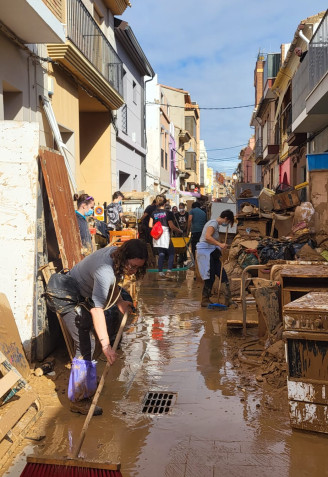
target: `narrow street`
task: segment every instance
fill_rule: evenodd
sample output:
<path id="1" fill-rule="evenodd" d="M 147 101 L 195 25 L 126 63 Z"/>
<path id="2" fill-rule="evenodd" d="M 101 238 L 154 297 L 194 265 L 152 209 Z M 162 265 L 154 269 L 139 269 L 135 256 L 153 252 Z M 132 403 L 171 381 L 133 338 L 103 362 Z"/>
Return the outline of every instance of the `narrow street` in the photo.
<path id="1" fill-rule="evenodd" d="M 256 370 L 236 362 L 235 350 L 244 342 L 240 332 L 227 332 L 226 319 L 241 319 L 241 309 L 222 312 L 199 308 L 200 283 L 193 280 L 193 272 L 182 272 L 173 280 L 159 280 L 156 274 L 148 273 L 143 281 L 139 291 L 139 313 L 130 324 L 125 334 L 118 360 L 110 371 L 99 404 L 104 408 L 104 415 L 92 419 L 81 454 L 87 460 L 121 462 L 123 477 L 157 477 L 280 476 L 328 476 L 327 438 L 323 435 L 290 430 L 286 388 L 279 389 L 256 383 Z M 55 375 L 32 379 L 31 385 L 42 394 L 45 407 L 44 414 L 25 440 L 13 465 L 2 475 L 16 477 L 24 467 L 26 455 L 31 453 L 63 457 L 73 448 L 84 423 L 84 416 L 70 413 L 66 393 L 69 371 L 65 365 L 70 361 L 57 357 Z M 143 401 L 147 392 L 173 394 L 169 413 L 161 415 L 143 414 Z M 254 327 L 248 339 L 257 336 Z M 99 375 L 104 363 L 100 362 Z"/>

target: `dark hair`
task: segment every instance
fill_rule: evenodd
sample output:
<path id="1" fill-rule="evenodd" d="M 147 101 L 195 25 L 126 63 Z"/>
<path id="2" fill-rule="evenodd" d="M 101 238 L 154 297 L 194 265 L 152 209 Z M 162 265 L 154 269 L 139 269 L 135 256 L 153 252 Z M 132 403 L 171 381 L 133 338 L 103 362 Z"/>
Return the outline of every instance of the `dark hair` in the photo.
<path id="1" fill-rule="evenodd" d="M 145 260 L 145 262 L 143 266 L 139 268 L 135 274 L 137 280 L 142 278 L 146 272 L 148 256 L 147 245 L 143 240 L 137 239 L 131 239 L 125 242 L 113 252 L 111 256 L 114 262 L 114 273 L 117 279 L 117 280 L 121 281 L 124 276 L 124 269 L 129 259 L 133 259 L 135 258 Z"/>
<path id="2" fill-rule="evenodd" d="M 233 212 L 229 209 L 222 211 L 220 215 L 220 218 L 227 218 L 231 226 L 233 226 L 234 222 L 234 216 Z"/>
<path id="3" fill-rule="evenodd" d="M 162 195 L 157 195 L 156 198 L 156 206 L 159 207 L 164 205 L 167 201 L 166 202 L 166 197 Z"/>
<path id="4" fill-rule="evenodd" d="M 200 208 L 200 203 L 196 201 L 196 203 L 195 201 L 192 205 L 192 209 L 196 208 Z"/>
<path id="5" fill-rule="evenodd" d="M 122 199 L 124 199 L 124 195 L 121 193 L 123 192 L 117 191 L 112 195 L 112 200 L 114 200 L 120 197 L 122 197 Z"/>
<path id="6" fill-rule="evenodd" d="M 78 208 L 83 204 L 89 205 L 90 203 L 90 202 L 94 201 L 94 198 L 88 194 L 81 194 L 77 199 L 77 208 Z"/>
<path id="7" fill-rule="evenodd" d="M 185 204 L 181 202 L 180 204 L 179 202 L 179 207 L 183 206 L 185 209 Z"/>

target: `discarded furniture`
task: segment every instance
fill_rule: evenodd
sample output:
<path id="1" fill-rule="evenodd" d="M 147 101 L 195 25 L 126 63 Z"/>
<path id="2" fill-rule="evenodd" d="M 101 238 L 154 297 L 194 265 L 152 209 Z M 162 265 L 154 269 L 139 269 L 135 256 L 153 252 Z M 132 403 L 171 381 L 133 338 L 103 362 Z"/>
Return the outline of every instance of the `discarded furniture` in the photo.
<path id="1" fill-rule="evenodd" d="M 28 384 L 21 374 L 17 370 L 9 361 L 7 357 L 0 351 L 0 467 L 6 463 L 4 462 L 13 455 L 15 449 L 21 442 L 30 428 L 41 415 L 41 404 L 37 395 Z"/>
<path id="2" fill-rule="evenodd" d="M 292 302 L 287 304 L 283 308 L 283 316 L 284 330 L 283 335 L 286 345 L 286 351 L 288 386 L 288 397 L 291 427 L 295 428 L 324 433 L 328 433 L 328 294 L 320 292 L 311 292 Z"/>
<path id="3" fill-rule="evenodd" d="M 137 238 L 137 230 L 135 229 L 124 229 L 121 231 L 109 231 L 109 241 L 110 243 L 114 241 L 115 241 L 115 246 L 119 246 L 123 243 L 131 239 L 133 239 Z"/>
<path id="4" fill-rule="evenodd" d="M 308 265 L 302 264 L 292 265 L 284 267 L 281 271 L 282 301 L 282 306 L 283 306 L 291 302 L 312 291 L 323 292 L 328 290 L 328 265 L 320 264 L 310 264 Z"/>
<path id="5" fill-rule="evenodd" d="M 249 280 L 251 280 L 251 278 L 247 278 L 247 272 L 251 270 L 255 270 L 264 269 L 268 267 L 265 265 L 252 265 L 245 268 L 242 273 L 241 290 L 242 307 L 243 317 L 243 336 L 246 337 L 247 319 L 247 310 L 246 289 L 246 285 Z"/>

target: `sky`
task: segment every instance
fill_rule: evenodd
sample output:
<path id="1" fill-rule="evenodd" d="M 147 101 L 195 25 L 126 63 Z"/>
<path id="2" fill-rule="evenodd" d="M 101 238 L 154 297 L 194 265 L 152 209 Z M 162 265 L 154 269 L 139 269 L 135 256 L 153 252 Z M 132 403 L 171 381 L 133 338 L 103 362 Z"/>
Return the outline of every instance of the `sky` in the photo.
<path id="1" fill-rule="evenodd" d="M 131 0 L 132 7 L 127 9 L 121 18 L 128 22 L 158 78 L 159 83 L 189 91 L 192 100 L 198 103 L 201 108 L 228 108 L 240 106 L 249 106 L 244 108 L 217 110 L 200 110 L 201 135 L 208 153 L 208 165 L 216 171 L 232 174 L 238 163 L 239 152 L 246 145 L 253 132 L 250 122 L 255 100 L 254 81 L 254 68 L 259 51 L 265 53 L 280 52 L 281 43 L 290 43 L 301 20 L 327 9 L 327 2 L 320 0 L 276 0 L 272 2 L 260 0 Z"/>

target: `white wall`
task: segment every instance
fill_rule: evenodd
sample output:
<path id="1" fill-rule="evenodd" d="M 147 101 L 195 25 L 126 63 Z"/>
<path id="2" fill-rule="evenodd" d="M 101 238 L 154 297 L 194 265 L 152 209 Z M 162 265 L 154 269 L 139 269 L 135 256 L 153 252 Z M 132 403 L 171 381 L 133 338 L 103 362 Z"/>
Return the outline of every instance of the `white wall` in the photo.
<path id="1" fill-rule="evenodd" d="M 32 335 L 34 288 L 36 243 L 36 208 L 38 177 L 38 170 L 37 159 L 39 143 L 39 123 L 33 123 L 10 121 L 0 121 L 0 264 L 0 272 L 1 280 L 0 291 L 6 294 L 12 309 L 18 328 L 22 342 L 29 358 L 30 356 L 30 342 Z"/>
<path id="2" fill-rule="evenodd" d="M 155 104 L 146 104 L 146 127 L 147 145 L 146 168 L 147 172 L 146 181 L 146 188 L 152 187 L 154 182 L 154 178 L 160 178 L 160 153 L 161 149 L 160 142 L 160 115 L 159 106 Z M 154 103 L 155 101 L 159 101 L 160 97 L 159 85 L 157 83 L 157 75 L 155 75 L 154 79 L 146 83 L 146 103 Z"/>

